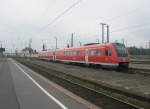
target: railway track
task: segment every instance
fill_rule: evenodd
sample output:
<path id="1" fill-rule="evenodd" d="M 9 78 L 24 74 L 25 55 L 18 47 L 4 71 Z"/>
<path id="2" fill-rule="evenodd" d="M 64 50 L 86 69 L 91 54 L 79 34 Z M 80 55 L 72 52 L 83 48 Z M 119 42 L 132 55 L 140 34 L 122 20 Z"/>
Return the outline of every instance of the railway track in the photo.
<path id="1" fill-rule="evenodd" d="M 146 76 L 150 76 L 150 69 L 138 68 L 131 67 L 127 69 L 115 69 L 116 72 L 125 73 L 134 74 L 138 74 Z"/>
<path id="2" fill-rule="evenodd" d="M 150 59 L 148 58 L 146 59 L 133 59 L 129 60 L 132 62 L 130 63 L 137 64 L 150 64 Z"/>
<path id="3" fill-rule="evenodd" d="M 16 60 L 23 64 L 37 72 L 42 75 L 53 81 L 69 90 L 78 95 L 101 107 L 104 109 L 142 109 L 142 107 L 146 109 L 148 109 L 150 108 L 149 99 L 147 99 L 133 95 L 110 88 L 111 87 L 102 86 L 98 84 L 85 80 L 81 78 L 66 74 L 62 72 L 57 71 L 53 69 L 47 68 L 37 63 L 33 63 L 32 61 L 18 59 Z M 132 103 L 128 102 L 132 99 L 133 102 Z"/>
<path id="4" fill-rule="evenodd" d="M 138 61 L 131 61 L 131 63 L 136 64 L 150 64 L 150 61 L 142 61 L 136 60 Z"/>
<path id="5" fill-rule="evenodd" d="M 128 73 L 140 74 L 146 76 L 150 76 L 150 70 L 148 69 L 136 68 L 129 68 Z"/>
<path id="6" fill-rule="evenodd" d="M 150 69 L 138 68 L 134 68 L 132 67 L 128 69 L 104 69 L 107 70 L 111 70 L 112 71 L 113 70 L 119 72 L 133 74 L 138 74 L 146 76 L 150 76 Z M 92 65 L 94 66 L 87 66 L 94 69 L 98 68 L 99 70 L 100 66 Z M 39 60 L 36 58 L 28 58 L 32 60 L 32 59 L 35 60 Z M 85 65 L 79 64 L 74 64 L 77 65 L 83 66 Z M 45 61 L 47 60 L 42 60 Z M 144 60 L 144 62 L 145 62 L 145 61 Z M 132 63 L 132 62 L 131 61 L 131 63 Z M 141 64 L 141 63 L 140 62 L 140 64 Z M 143 64 L 143 63 L 142 62 L 142 64 Z M 148 62 L 148 64 L 149 64 L 149 63 Z"/>

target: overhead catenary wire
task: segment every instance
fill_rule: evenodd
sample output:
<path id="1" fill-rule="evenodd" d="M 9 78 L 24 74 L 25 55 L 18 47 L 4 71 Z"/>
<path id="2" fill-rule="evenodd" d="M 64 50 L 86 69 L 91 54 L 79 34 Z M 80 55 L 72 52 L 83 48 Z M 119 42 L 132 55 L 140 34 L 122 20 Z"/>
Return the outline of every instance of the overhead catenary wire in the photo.
<path id="1" fill-rule="evenodd" d="M 39 34 L 41 32 L 49 26 L 51 25 L 60 18 L 74 7 L 80 3 L 80 2 L 84 0 L 78 0 L 78 1 L 74 3 L 68 8 L 61 13 L 57 16 L 51 21 L 49 21 L 51 22 L 42 27 L 39 31 Z M 105 21 L 112 21 L 120 18 L 121 17 L 125 16 L 126 15 L 131 15 L 131 14 L 136 12 L 140 9 L 142 8 L 136 8 L 132 10 L 121 14 L 117 16 L 111 18 Z M 119 28 L 119 30 L 120 30 L 120 29 Z M 114 31 L 113 30 L 113 32 L 114 32 Z"/>
<path id="2" fill-rule="evenodd" d="M 50 26 L 59 19 L 65 14 L 69 11 L 74 7 L 80 3 L 80 2 L 84 0 L 78 0 L 78 1 L 74 3 L 69 7 L 66 9 L 61 13 L 53 19 L 47 24 L 40 29 L 39 32 L 41 32 Z M 137 12 L 139 9 L 142 9 L 140 8 L 136 8 L 136 9 L 123 13 L 120 15 L 113 17 L 109 19 L 108 20 L 108 21 L 112 21 L 120 18 L 121 17 L 128 15 L 130 15 Z M 134 28 L 134 29 L 137 28 L 142 28 L 140 27 L 136 27 L 137 26 L 138 26 L 140 25 L 135 25 L 135 26 L 135 27 L 133 26 L 134 27 L 127 27 L 115 30 L 109 33 L 112 33 L 126 30 L 132 28 L 130 29 Z"/>
<path id="3" fill-rule="evenodd" d="M 137 12 L 139 12 L 139 10 L 143 9 L 139 7 L 140 8 L 136 8 L 132 10 L 121 14 L 117 16 L 112 17 L 112 18 L 106 20 L 107 22 L 111 22 L 112 21 L 117 20 L 122 17 L 126 17 L 130 15 L 132 15 Z M 147 23 L 141 24 L 140 24 L 129 27 L 120 28 L 115 30 L 113 30 L 109 33 L 114 33 L 123 31 L 131 29 L 133 29 L 133 30 L 142 28 L 146 26 L 149 26 L 150 24 L 150 22 Z M 147 4 L 146 3 L 146 5 L 147 5 Z M 149 19 L 149 18 L 148 17 L 148 19 Z"/>
<path id="4" fill-rule="evenodd" d="M 150 21 L 149 23 L 146 23 L 135 25 L 131 27 L 126 27 L 114 30 L 113 29 L 110 33 L 118 32 L 127 30 L 132 29 L 137 29 L 142 28 L 146 26 L 149 26 L 150 25 Z"/>
<path id="5" fill-rule="evenodd" d="M 51 22 L 47 24 L 41 28 L 39 32 L 43 31 L 45 29 L 49 26 L 53 24 L 53 23 L 59 19 L 65 14 L 69 11 L 74 7 L 79 4 L 82 0 L 78 0 L 78 1 L 74 3 L 68 8 L 58 15 L 51 21 L 49 21 Z"/>

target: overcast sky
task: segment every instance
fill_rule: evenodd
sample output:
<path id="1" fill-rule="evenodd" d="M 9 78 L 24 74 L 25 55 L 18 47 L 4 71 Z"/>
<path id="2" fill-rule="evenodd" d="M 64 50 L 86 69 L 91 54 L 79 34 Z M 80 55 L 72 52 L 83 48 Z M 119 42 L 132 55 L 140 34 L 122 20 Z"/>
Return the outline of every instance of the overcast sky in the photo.
<path id="1" fill-rule="evenodd" d="M 42 47 L 42 43 L 45 43 L 47 46 L 47 48 L 55 48 L 55 40 L 54 36 L 58 38 L 58 48 L 64 48 L 70 42 L 70 38 L 72 31 L 74 34 L 74 42 L 75 46 L 79 46 L 79 42 L 86 43 L 99 41 L 101 42 L 101 27 L 99 23 L 103 22 L 110 25 L 110 38 L 111 42 L 118 41 L 119 43 L 123 37 L 129 46 L 133 46 L 134 45 L 139 46 L 148 47 L 148 43 L 150 40 L 150 6 L 149 8 L 150 0 L 81 0 L 81 2 L 75 6 L 70 10 L 60 17 L 59 19 L 55 20 L 54 19 L 61 14 L 73 4 L 79 0 L 0 0 L 0 40 L 3 44 L 3 45 L 7 50 L 16 49 L 20 50 L 21 49 L 28 45 L 29 39 L 32 38 L 32 48 L 40 50 Z M 47 24 L 51 24 L 47 26 Z M 50 22 L 55 21 L 52 23 Z"/>

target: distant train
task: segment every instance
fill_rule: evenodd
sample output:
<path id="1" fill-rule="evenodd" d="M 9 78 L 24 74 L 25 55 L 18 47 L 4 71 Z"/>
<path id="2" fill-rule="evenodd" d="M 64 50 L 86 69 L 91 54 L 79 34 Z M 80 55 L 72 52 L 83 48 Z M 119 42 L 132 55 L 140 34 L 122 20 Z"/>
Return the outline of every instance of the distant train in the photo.
<path id="1" fill-rule="evenodd" d="M 38 57 L 40 59 L 48 60 L 59 61 L 67 62 L 72 63 L 81 63 L 89 65 L 92 64 L 96 64 L 104 66 L 115 67 L 121 67 L 128 68 L 129 64 L 129 60 L 128 51 L 123 44 L 119 43 L 104 43 L 102 44 L 92 44 L 81 46 L 77 48 L 68 48 L 62 49 L 50 50 L 39 52 Z"/>

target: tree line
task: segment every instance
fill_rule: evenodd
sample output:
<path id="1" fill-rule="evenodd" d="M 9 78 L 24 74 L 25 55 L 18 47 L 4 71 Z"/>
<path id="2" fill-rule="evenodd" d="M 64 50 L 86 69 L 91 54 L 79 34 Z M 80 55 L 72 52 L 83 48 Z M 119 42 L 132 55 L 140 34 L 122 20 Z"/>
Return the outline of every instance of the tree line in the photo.
<path id="1" fill-rule="evenodd" d="M 150 55 L 150 49 L 146 48 L 141 48 L 143 47 L 138 48 L 134 46 L 135 47 L 128 47 L 129 54 L 134 55 Z"/>

